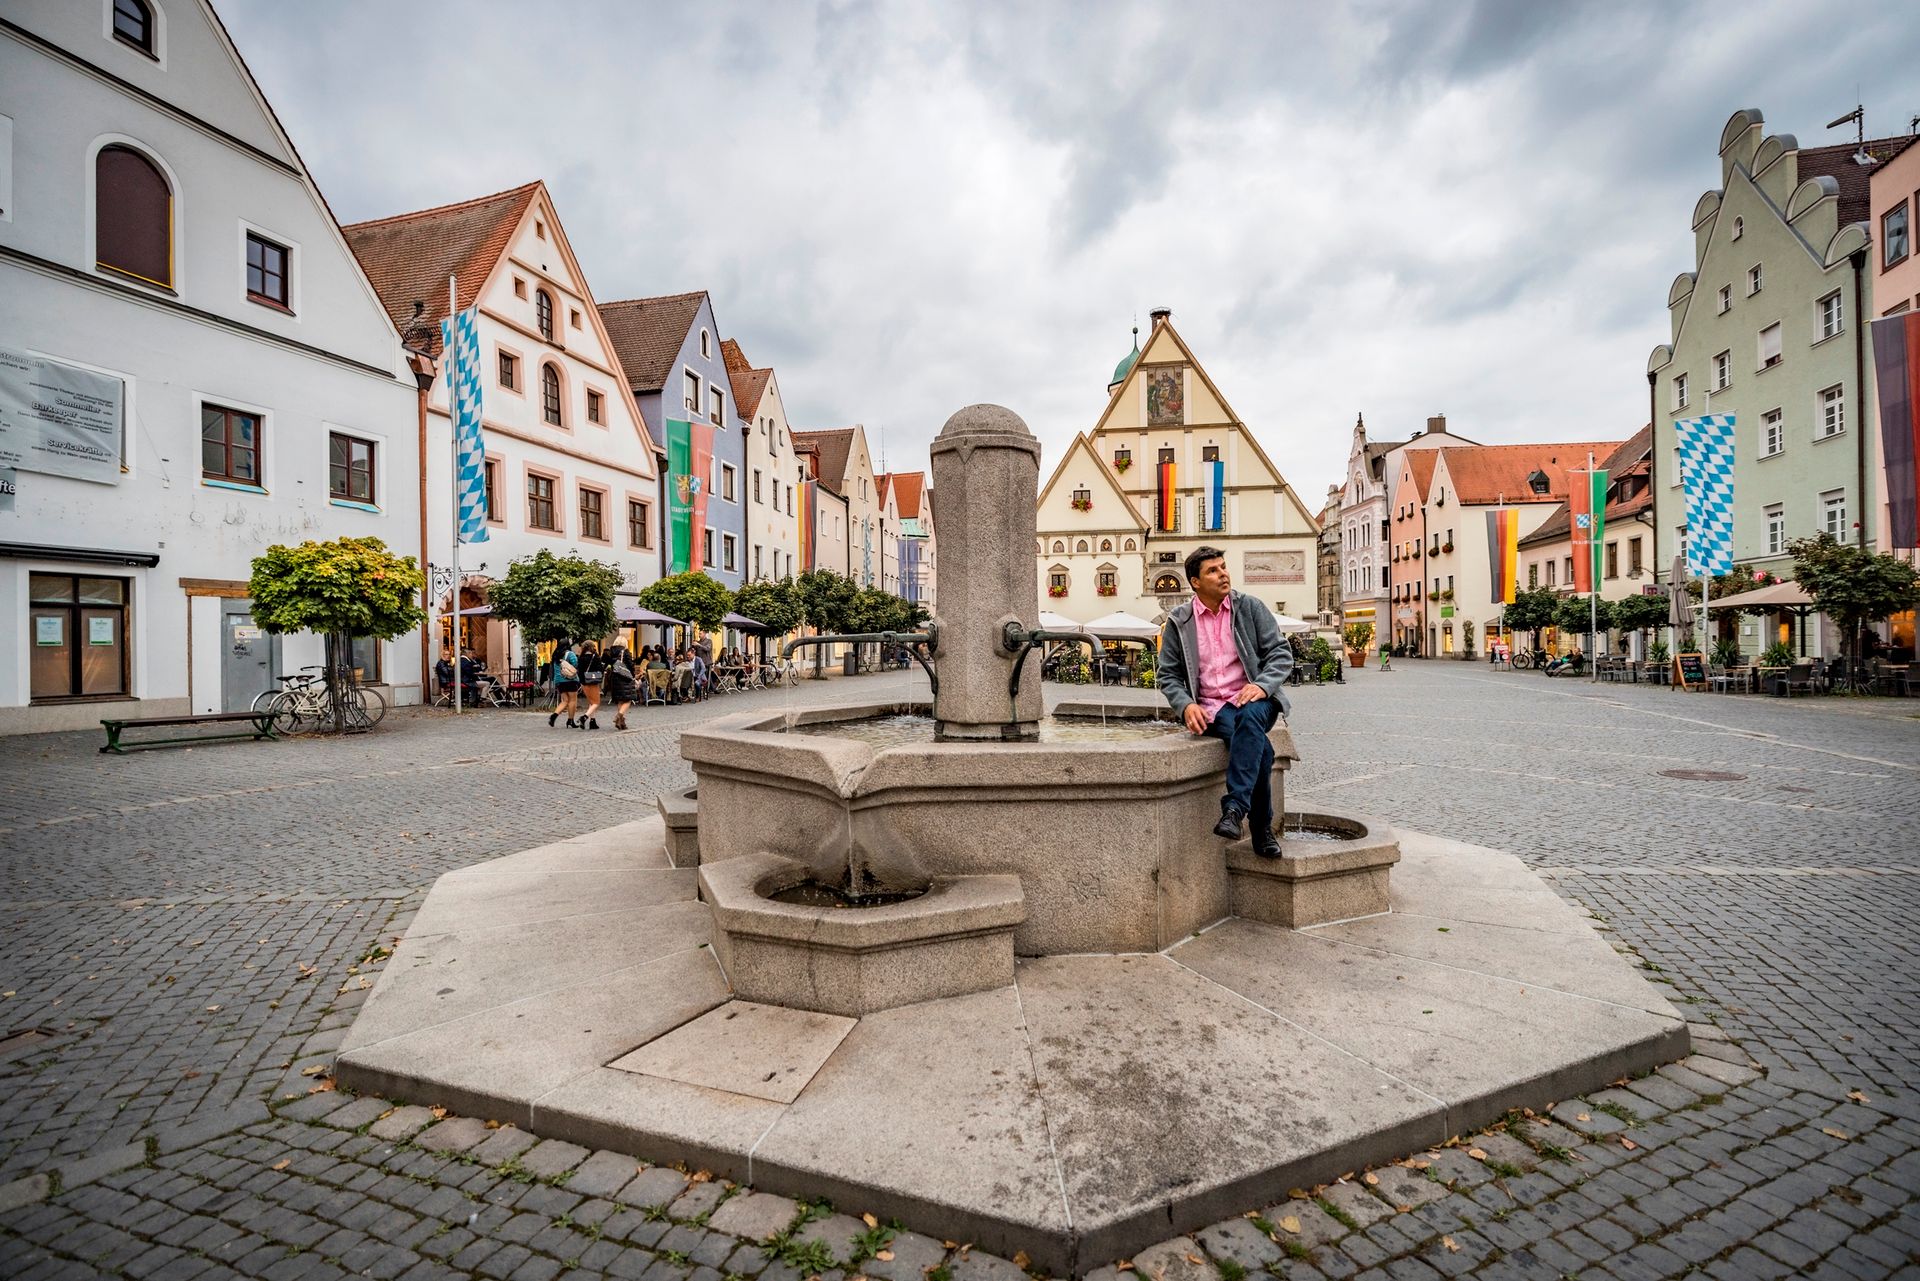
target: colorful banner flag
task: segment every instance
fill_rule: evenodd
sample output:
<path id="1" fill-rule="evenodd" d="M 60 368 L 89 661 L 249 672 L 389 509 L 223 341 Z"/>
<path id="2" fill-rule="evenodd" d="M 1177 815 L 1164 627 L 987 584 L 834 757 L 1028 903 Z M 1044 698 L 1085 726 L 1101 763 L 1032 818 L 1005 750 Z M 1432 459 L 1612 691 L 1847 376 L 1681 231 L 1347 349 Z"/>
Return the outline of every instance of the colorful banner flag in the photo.
<path id="1" fill-rule="evenodd" d="M 1920 312 L 1911 312 L 1870 322 L 1879 406 L 1881 443 L 1888 507 L 1888 527 L 1883 538 L 1889 548 L 1920 548 L 1920 483 L 1916 474 L 1916 460 L 1920 458 Z"/>
<path id="2" fill-rule="evenodd" d="M 665 423 L 668 446 L 670 573 L 681 573 L 697 567 L 695 559 L 697 552 L 694 531 L 694 496 L 701 482 L 694 469 L 692 423 L 668 418 Z"/>
<path id="3" fill-rule="evenodd" d="M 481 348 L 477 330 L 477 308 L 469 308 L 442 320 L 443 358 L 447 369 L 450 419 L 453 432 L 455 457 L 454 480 L 458 540 L 464 544 L 488 541 L 485 483 L 485 449 L 482 434 L 482 392 L 479 372 Z"/>
<path id="4" fill-rule="evenodd" d="M 811 572 L 816 566 L 816 536 L 817 520 L 816 499 L 817 481 L 803 480 L 799 486 L 798 525 L 798 539 L 802 572 Z"/>
<path id="5" fill-rule="evenodd" d="M 1604 536 L 1604 513 L 1609 474 L 1603 469 L 1576 469 L 1569 471 L 1569 509 L 1574 572 L 1573 588 L 1576 593 L 1592 593 L 1601 577 L 1599 558 Z"/>
<path id="6" fill-rule="evenodd" d="M 1491 575 L 1491 603 L 1501 604 L 1514 602 L 1518 578 L 1518 563 L 1519 511 L 1512 509 L 1500 509 L 1486 513 L 1489 560 Z"/>
<path id="7" fill-rule="evenodd" d="M 707 570 L 705 549 L 706 541 L 708 503 L 712 486 L 714 425 L 709 422 L 698 421 L 691 423 L 690 440 L 692 484 L 689 539 L 690 551 L 690 569 Z"/>
<path id="8" fill-rule="evenodd" d="M 1158 464 L 1158 499 L 1157 528 L 1162 531 L 1174 531 L 1178 525 L 1176 505 L 1177 501 L 1176 464 L 1170 461 Z"/>
<path id="9" fill-rule="evenodd" d="M 1215 460 L 1206 465 L 1209 469 L 1206 530 L 1219 532 L 1224 529 L 1224 461 Z"/>
<path id="10" fill-rule="evenodd" d="M 1707 415 L 1675 421 L 1688 532 L 1687 545 L 1687 571 L 1689 575 L 1720 576 L 1731 572 L 1733 564 L 1734 433 L 1735 415 Z"/>

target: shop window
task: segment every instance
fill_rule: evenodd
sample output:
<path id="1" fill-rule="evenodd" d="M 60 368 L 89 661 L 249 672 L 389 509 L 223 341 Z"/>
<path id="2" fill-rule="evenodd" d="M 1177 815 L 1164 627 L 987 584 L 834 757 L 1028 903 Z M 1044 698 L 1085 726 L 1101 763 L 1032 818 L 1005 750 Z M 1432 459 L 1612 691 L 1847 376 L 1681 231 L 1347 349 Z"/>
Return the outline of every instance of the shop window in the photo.
<path id="1" fill-rule="evenodd" d="M 30 697 L 35 701 L 124 695 L 127 691 L 127 649 L 126 627 L 129 580 L 119 578 L 34 573 L 29 576 L 30 598 L 27 642 L 30 650 Z"/>

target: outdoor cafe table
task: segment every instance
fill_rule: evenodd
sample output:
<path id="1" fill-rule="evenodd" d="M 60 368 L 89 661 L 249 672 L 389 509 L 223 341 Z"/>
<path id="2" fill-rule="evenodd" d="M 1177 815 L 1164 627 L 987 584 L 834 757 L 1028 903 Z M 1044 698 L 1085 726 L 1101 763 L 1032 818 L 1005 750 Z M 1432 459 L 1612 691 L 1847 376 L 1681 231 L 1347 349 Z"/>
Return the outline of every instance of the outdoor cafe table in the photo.
<path id="1" fill-rule="evenodd" d="M 1783 682 L 1782 694 L 1785 694 L 1784 683 L 1785 679 L 1790 670 L 1788 666 L 1776 666 L 1762 665 L 1755 668 L 1756 678 L 1756 689 L 1760 692 L 1770 692 L 1770 684 L 1776 677 Z"/>

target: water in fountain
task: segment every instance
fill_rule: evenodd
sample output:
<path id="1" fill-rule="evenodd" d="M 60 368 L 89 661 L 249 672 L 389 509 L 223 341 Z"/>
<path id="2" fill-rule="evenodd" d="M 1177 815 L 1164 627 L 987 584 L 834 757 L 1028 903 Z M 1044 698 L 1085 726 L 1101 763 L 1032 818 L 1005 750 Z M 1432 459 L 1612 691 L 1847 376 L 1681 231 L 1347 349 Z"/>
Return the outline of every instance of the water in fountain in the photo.
<path id="1" fill-rule="evenodd" d="M 935 718 L 911 712 L 856 720 L 826 721 L 787 725 L 786 732 L 815 736 L 828 736 L 863 742 L 878 749 L 933 743 L 935 739 Z M 1171 721 L 1147 719 L 1105 720 L 1104 713 L 1101 721 L 1049 718 L 1040 721 L 1039 743 L 1086 743 L 1136 741 L 1167 737 L 1183 731 L 1181 726 Z"/>

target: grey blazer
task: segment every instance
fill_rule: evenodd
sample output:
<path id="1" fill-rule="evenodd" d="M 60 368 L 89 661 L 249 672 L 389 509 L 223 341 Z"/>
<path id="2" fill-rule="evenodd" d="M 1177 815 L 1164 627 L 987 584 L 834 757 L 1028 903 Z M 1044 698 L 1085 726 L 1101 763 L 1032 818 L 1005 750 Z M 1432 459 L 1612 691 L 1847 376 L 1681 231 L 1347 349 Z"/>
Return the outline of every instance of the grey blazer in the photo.
<path id="1" fill-rule="evenodd" d="M 1283 686 L 1294 665 L 1291 648 L 1281 635 L 1270 609 L 1260 600 L 1230 590 L 1232 632 L 1238 654 L 1250 680 L 1278 702 L 1283 715 L 1290 713 L 1290 703 Z M 1197 629 L 1191 599 L 1172 610 L 1163 625 L 1156 682 L 1177 716 L 1183 716 L 1187 706 L 1194 702 L 1199 685 Z"/>

